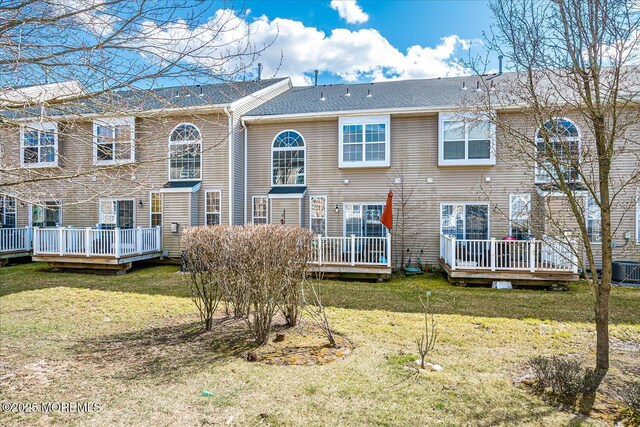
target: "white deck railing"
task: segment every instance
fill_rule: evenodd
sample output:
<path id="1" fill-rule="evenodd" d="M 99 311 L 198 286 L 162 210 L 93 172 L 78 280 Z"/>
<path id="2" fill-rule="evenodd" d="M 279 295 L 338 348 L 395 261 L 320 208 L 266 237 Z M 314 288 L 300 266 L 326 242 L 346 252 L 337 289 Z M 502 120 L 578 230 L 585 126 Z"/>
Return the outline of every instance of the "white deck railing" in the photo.
<path id="1" fill-rule="evenodd" d="M 0 253 L 19 252 L 23 252 L 30 251 L 32 247 L 32 229 L 29 227 L 23 227 L 21 228 L 0 228 Z"/>
<path id="2" fill-rule="evenodd" d="M 381 237 L 358 237 L 354 235 L 347 237 L 325 237 L 318 235 L 313 242 L 313 254 L 311 263 L 319 265 L 341 265 L 360 266 L 364 265 L 377 266 L 391 266 L 391 236 Z"/>
<path id="3" fill-rule="evenodd" d="M 486 270 L 495 271 L 499 270 L 536 272 L 541 271 L 578 272 L 578 262 L 569 242 L 560 238 L 544 237 L 540 240 L 498 240 L 494 238 L 486 240 L 478 239 L 457 239 L 453 236 L 440 234 L 440 256 L 452 270 Z"/>
<path id="4" fill-rule="evenodd" d="M 160 227 L 127 229 L 109 229 L 57 227 L 53 228 L 33 228 L 33 255 L 46 255 L 100 257 L 113 257 L 118 258 L 153 252 L 161 252 L 161 232 Z"/>

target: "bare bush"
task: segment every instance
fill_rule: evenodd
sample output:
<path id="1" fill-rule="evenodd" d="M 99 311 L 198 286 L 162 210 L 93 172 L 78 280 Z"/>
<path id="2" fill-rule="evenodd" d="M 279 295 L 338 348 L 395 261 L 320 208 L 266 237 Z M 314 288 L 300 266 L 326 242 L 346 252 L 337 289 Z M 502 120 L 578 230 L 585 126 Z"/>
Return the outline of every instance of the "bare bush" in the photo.
<path id="1" fill-rule="evenodd" d="M 427 291 L 425 300 L 421 296 L 419 297 L 421 305 L 422 305 L 424 314 L 424 332 L 417 338 L 416 342 L 421 363 L 421 369 L 426 369 L 425 360 L 428 354 L 434 349 L 438 334 L 435 320 L 433 312 L 430 307 L 430 299 L 431 291 Z"/>
<path id="2" fill-rule="evenodd" d="M 192 299 L 198 309 L 202 323 L 207 331 L 212 330 L 213 316 L 223 296 L 223 290 L 218 275 L 219 267 L 222 259 L 224 229 L 206 228 L 195 227 L 187 229 L 183 232 L 181 242 L 183 250 L 183 268 L 187 274 L 187 281 Z"/>
<path id="3" fill-rule="evenodd" d="M 585 391 L 586 382 L 589 376 L 587 371 L 583 368 L 578 360 L 570 358 L 555 356 L 539 356 L 533 358 L 528 362 L 533 371 L 537 387 L 539 391 L 550 389 L 552 394 L 559 400 L 564 403 L 575 403 L 579 395 Z"/>
<path id="4" fill-rule="evenodd" d="M 281 248 L 283 258 L 282 260 L 284 277 L 280 308 L 289 326 L 294 326 L 298 324 L 300 316 L 300 311 L 302 303 L 303 291 L 302 285 L 309 272 L 309 263 L 312 253 L 312 242 L 314 237 L 312 233 L 297 227 L 286 227 L 284 239 L 281 243 L 283 247 Z"/>
<path id="5" fill-rule="evenodd" d="M 303 289 L 302 293 L 303 303 L 303 307 L 305 311 L 316 325 L 320 328 L 329 342 L 330 347 L 336 347 L 336 342 L 333 330 L 327 317 L 324 305 L 321 298 L 320 285 L 317 286 L 317 290 L 311 283 L 309 286 Z M 307 300 L 305 289 L 311 289 L 312 300 L 310 304 Z"/>

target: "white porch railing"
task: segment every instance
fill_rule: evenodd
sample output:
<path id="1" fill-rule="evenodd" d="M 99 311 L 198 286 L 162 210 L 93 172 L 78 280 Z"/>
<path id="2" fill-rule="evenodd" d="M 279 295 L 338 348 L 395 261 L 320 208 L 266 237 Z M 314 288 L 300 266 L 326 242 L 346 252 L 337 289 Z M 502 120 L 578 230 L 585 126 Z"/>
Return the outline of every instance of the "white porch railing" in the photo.
<path id="1" fill-rule="evenodd" d="M 67 227 L 56 227 L 54 228 L 34 228 L 33 241 L 33 255 L 85 256 L 110 257 L 118 258 L 140 254 L 161 251 L 161 232 L 160 227 L 148 228 L 120 229 L 71 228 Z"/>
<path id="2" fill-rule="evenodd" d="M 476 239 L 457 239 L 453 236 L 440 234 L 440 256 L 452 270 L 487 270 L 494 271 L 498 270 L 535 272 L 540 271 L 578 272 L 578 265 L 577 258 L 571 249 L 569 242 L 556 238 L 545 236 L 540 240 L 498 240 L 494 238 L 486 240 Z"/>
<path id="3" fill-rule="evenodd" d="M 30 251 L 32 247 L 32 229 L 29 227 L 23 227 L 21 228 L 0 228 L 0 253 L 19 252 L 23 252 Z"/>
<path id="4" fill-rule="evenodd" d="M 347 237 L 325 237 L 318 235 L 313 242 L 313 247 L 314 251 L 311 263 L 319 265 L 341 265 L 360 266 L 364 265 L 377 266 L 391 266 L 391 236 L 381 237 L 358 237 L 354 235 Z"/>

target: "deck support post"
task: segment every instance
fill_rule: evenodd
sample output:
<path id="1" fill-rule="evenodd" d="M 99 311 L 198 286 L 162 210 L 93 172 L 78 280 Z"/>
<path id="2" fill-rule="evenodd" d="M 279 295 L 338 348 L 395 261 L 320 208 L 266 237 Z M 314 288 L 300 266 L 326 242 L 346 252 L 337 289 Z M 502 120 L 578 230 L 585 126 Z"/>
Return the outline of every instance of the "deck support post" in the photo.
<path id="1" fill-rule="evenodd" d="M 85 241 L 85 253 L 86 257 L 90 257 L 91 253 L 90 233 L 90 228 L 85 228 L 85 237 L 84 235 Z"/>
<path id="2" fill-rule="evenodd" d="M 60 227 L 58 231 L 59 242 L 59 255 L 62 256 L 63 256 L 65 252 L 64 237 L 64 228 L 62 227 Z"/>
<path id="3" fill-rule="evenodd" d="M 456 269 L 456 260 L 457 256 L 456 251 L 456 237 L 454 236 L 453 235 L 450 241 L 451 243 L 451 262 L 450 266 L 452 271 Z"/>
<path id="4" fill-rule="evenodd" d="M 353 233 L 351 236 L 351 243 L 350 241 L 351 249 L 351 255 L 350 257 L 352 266 L 355 266 L 355 236 Z"/>
<path id="5" fill-rule="evenodd" d="M 161 251 L 162 249 L 162 239 L 161 226 L 159 225 L 157 226 L 156 227 L 156 247 L 154 248 L 158 251 Z"/>
<path id="6" fill-rule="evenodd" d="M 491 271 L 495 271 L 496 269 L 496 241 L 494 237 L 493 236 L 490 240 L 490 265 Z"/>
<path id="7" fill-rule="evenodd" d="M 137 252 L 140 254 L 144 253 L 143 252 L 143 236 L 141 227 L 137 227 L 136 232 L 136 244 Z"/>
<path id="8" fill-rule="evenodd" d="M 323 264 L 323 258 L 322 260 L 323 254 L 323 244 L 322 235 L 320 234 L 317 235 L 318 247 L 318 255 L 317 253 L 318 259 L 318 264 L 321 265 Z"/>
<path id="9" fill-rule="evenodd" d="M 116 227 L 114 230 L 114 243 L 115 247 L 114 250 L 115 258 L 120 258 L 120 229 Z"/>
<path id="10" fill-rule="evenodd" d="M 573 248 L 575 248 L 575 241 L 571 240 L 570 242 L 569 240 L 568 250 L 571 251 L 572 272 L 575 274 L 578 274 L 578 258 Z"/>
<path id="11" fill-rule="evenodd" d="M 529 257 L 530 255 L 529 262 L 530 272 L 535 272 L 536 250 L 536 239 L 534 238 L 529 241 Z"/>
<path id="12" fill-rule="evenodd" d="M 387 251 L 386 255 L 387 259 L 387 267 L 391 267 L 391 258 L 392 254 L 391 247 L 391 234 L 389 233 L 387 233 Z"/>
<path id="13" fill-rule="evenodd" d="M 39 252 L 39 238 L 38 227 L 34 227 L 33 230 L 33 253 L 35 254 Z"/>

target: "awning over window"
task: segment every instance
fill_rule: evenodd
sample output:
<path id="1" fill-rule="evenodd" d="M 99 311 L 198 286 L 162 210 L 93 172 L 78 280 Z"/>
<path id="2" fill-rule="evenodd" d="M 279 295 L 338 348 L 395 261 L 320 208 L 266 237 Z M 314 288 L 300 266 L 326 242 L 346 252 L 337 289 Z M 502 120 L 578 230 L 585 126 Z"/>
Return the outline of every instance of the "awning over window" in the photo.
<path id="1" fill-rule="evenodd" d="M 306 192 L 306 186 L 279 186 L 277 187 L 272 187 L 268 194 L 268 198 L 303 198 Z"/>
<path id="2" fill-rule="evenodd" d="M 195 193 L 200 189 L 201 185 L 201 181 L 170 181 L 165 184 L 160 190 L 160 192 L 186 192 Z"/>

